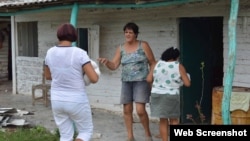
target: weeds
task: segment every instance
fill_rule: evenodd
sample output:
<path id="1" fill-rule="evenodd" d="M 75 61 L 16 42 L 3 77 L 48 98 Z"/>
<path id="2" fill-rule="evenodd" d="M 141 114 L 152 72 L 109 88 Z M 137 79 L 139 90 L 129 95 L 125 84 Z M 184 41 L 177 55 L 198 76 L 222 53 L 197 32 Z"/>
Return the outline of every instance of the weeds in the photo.
<path id="1" fill-rule="evenodd" d="M 196 118 L 194 118 L 192 114 L 188 114 L 186 115 L 186 119 L 190 120 L 194 123 L 192 124 L 204 124 L 205 120 L 205 115 L 203 114 L 201 106 L 203 98 L 204 92 L 204 69 L 205 65 L 204 62 L 201 62 L 201 68 L 200 66 L 201 71 L 202 85 L 201 93 L 201 97 L 199 103 L 196 101 L 195 108 L 196 108 L 198 113 L 198 117 Z"/>
<path id="2" fill-rule="evenodd" d="M 45 128 L 41 126 L 35 126 L 37 127 L 27 128 L 23 127 L 17 128 L 14 129 L 16 130 L 10 130 L 12 131 L 7 130 L 3 131 L 0 131 L 0 141 L 58 141 L 59 139 L 59 135 L 57 134 L 53 134 L 50 132 Z"/>
<path id="3" fill-rule="evenodd" d="M 204 124 L 205 120 L 205 116 L 202 111 L 201 108 L 200 104 L 197 102 L 196 101 L 195 109 L 196 107 L 199 116 L 197 117 L 199 118 L 193 118 L 192 114 L 188 114 L 186 115 L 186 119 L 192 120 L 191 121 L 195 124 Z"/>

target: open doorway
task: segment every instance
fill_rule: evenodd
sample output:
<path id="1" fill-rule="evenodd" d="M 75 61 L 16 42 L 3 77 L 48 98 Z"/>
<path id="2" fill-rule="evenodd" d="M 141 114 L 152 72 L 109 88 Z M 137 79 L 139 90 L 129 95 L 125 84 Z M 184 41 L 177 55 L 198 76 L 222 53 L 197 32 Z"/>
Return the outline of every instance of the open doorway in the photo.
<path id="1" fill-rule="evenodd" d="M 202 17 L 200 18 L 180 18 L 179 30 L 180 42 L 181 57 L 181 61 L 184 65 L 191 76 L 191 87 L 187 88 L 183 87 L 181 90 L 181 123 L 186 123 L 191 121 L 186 118 L 187 114 L 191 114 L 194 118 L 199 117 L 197 110 L 195 107 L 197 101 L 201 106 L 202 110 L 205 116 L 207 123 L 211 123 L 212 101 L 212 89 L 216 86 L 223 86 L 223 17 Z"/>
<path id="2" fill-rule="evenodd" d="M 7 81 L 12 80 L 12 65 L 11 48 L 11 27 L 10 18 L 8 17 L 0 17 L 0 80 L 3 81 Z"/>

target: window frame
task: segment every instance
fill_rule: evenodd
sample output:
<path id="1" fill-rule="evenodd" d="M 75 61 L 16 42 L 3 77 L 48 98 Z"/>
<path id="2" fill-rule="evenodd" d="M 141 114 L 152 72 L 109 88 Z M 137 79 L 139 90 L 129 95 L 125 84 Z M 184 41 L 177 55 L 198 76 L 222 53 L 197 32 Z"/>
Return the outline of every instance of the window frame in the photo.
<path id="1" fill-rule="evenodd" d="M 17 40 L 18 46 L 17 55 L 19 56 L 34 57 L 38 57 L 39 53 L 38 46 L 38 22 L 36 21 L 32 21 L 28 22 L 17 22 Z"/>

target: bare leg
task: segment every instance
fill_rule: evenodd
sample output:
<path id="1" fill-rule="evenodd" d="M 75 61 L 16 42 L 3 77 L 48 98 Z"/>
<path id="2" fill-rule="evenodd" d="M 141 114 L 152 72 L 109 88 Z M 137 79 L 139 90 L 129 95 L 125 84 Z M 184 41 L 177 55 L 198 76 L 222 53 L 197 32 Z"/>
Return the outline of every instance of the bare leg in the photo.
<path id="1" fill-rule="evenodd" d="M 156 134 L 155 137 L 157 138 L 161 138 L 160 131 L 160 121 L 159 123 L 159 134 Z"/>
<path id="2" fill-rule="evenodd" d="M 149 118 L 147 112 L 145 108 L 145 103 L 136 103 L 136 110 L 138 115 L 140 119 L 140 121 L 142 125 L 144 128 L 146 137 L 151 137 L 151 134 L 149 126 Z"/>
<path id="3" fill-rule="evenodd" d="M 160 118 L 160 133 L 162 140 L 163 141 L 168 141 L 168 130 L 169 122 L 167 118 Z"/>
<path id="4" fill-rule="evenodd" d="M 169 137 L 168 139 L 169 136 L 169 133 L 171 133 L 167 130 L 169 130 L 169 126 L 172 125 L 178 125 L 179 123 L 179 119 L 177 118 L 173 118 L 171 119 L 167 120 L 169 119 L 160 119 L 160 132 L 162 139 L 162 141 L 168 141 Z"/>
<path id="5" fill-rule="evenodd" d="M 128 139 L 134 139 L 133 130 L 133 103 L 128 103 L 130 104 L 124 104 L 123 107 L 123 112 L 124 116 L 122 117 L 124 117 L 125 125 L 126 126 Z"/>
<path id="6" fill-rule="evenodd" d="M 170 119 L 170 125 L 178 125 L 179 123 L 179 119 L 177 118 L 173 118 L 175 119 Z"/>

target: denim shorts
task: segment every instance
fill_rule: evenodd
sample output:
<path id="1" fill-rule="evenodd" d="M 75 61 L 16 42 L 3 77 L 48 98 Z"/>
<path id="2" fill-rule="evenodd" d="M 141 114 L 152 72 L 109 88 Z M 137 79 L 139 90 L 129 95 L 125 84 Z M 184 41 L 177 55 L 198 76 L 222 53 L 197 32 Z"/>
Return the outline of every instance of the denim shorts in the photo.
<path id="1" fill-rule="evenodd" d="M 122 85 L 120 101 L 120 104 L 127 104 L 132 102 L 141 103 L 147 103 L 149 102 L 150 94 L 151 94 L 150 89 L 150 85 L 145 81 L 134 81 L 128 82 L 130 81 L 124 82 L 123 80 Z"/>

